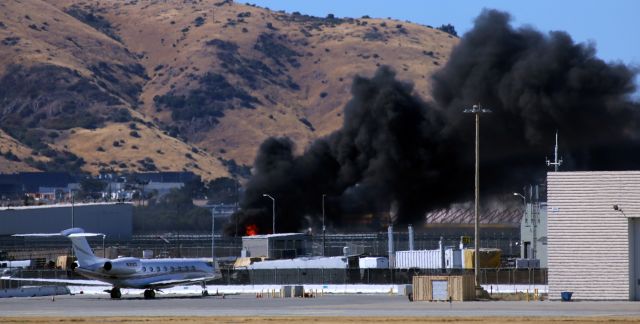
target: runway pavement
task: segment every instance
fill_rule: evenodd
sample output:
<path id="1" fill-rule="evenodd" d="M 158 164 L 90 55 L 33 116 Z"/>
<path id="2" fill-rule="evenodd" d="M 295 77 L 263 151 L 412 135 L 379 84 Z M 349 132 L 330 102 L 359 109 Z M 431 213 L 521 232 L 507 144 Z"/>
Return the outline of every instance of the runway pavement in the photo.
<path id="1" fill-rule="evenodd" d="M 257 299 L 254 295 L 244 294 L 221 297 L 217 296 L 202 297 L 188 296 L 160 296 L 154 300 L 148 300 L 138 297 L 129 297 L 118 300 L 111 300 L 108 296 L 92 295 L 55 296 L 55 301 L 50 297 L 31 297 L 0 299 L 0 317 L 42 316 L 60 317 L 75 316 L 244 316 L 259 316 L 266 317 L 289 316 L 308 316 L 312 317 L 335 316 L 401 317 L 444 316 L 510 316 L 529 317 L 534 316 L 549 317 L 567 316 L 572 317 L 597 316 L 630 316 L 640 318 L 640 302 L 537 302 L 515 301 L 454 302 L 450 304 L 445 302 L 410 302 L 404 297 L 392 295 L 327 295 L 316 298 Z"/>

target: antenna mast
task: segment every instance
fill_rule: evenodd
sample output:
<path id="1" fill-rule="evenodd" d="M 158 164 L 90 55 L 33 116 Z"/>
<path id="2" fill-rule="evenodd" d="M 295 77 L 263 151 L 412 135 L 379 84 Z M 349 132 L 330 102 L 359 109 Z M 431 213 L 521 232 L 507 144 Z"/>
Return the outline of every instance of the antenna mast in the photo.
<path id="1" fill-rule="evenodd" d="M 562 158 L 558 159 L 558 133 L 556 130 L 555 139 L 554 157 L 554 161 L 552 162 L 547 159 L 546 162 L 547 166 L 554 166 L 554 171 L 558 173 L 559 166 L 562 165 L 562 161 L 563 162 Z"/>

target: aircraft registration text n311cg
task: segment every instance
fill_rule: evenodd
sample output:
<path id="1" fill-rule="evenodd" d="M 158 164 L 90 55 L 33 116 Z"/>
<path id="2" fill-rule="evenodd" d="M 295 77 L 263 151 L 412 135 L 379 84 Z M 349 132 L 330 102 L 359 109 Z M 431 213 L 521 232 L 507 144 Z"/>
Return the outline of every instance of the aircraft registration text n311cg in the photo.
<path id="1" fill-rule="evenodd" d="M 80 228 L 70 228 L 59 233 L 35 234 L 17 234 L 13 236 L 34 237 L 40 237 L 63 236 L 69 238 L 72 243 L 72 247 L 77 258 L 77 262 L 72 265 L 73 270 L 86 277 L 111 284 L 113 288 L 108 291 L 112 298 L 121 298 L 121 288 L 128 288 L 145 289 L 144 298 L 154 298 L 156 290 L 183 284 L 200 283 L 203 289 L 202 294 L 207 296 L 206 282 L 221 278 L 221 274 L 217 262 L 211 259 L 190 258 L 141 259 L 130 257 L 124 257 L 113 259 L 97 257 L 93 252 L 85 237 L 104 236 L 100 233 L 86 233 Z"/>

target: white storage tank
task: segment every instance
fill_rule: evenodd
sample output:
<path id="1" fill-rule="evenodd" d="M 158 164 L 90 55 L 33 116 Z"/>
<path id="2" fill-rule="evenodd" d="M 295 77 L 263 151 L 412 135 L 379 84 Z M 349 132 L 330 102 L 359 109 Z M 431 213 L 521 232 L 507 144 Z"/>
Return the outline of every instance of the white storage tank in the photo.
<path id="1" fill-rule="evenodd" d="M 359 258 L 359 268 L 362 269 L 384 269 L 389 268 L 389 262 L 387 258 L 383 257 L 361 257 L 363 258 Z"/>

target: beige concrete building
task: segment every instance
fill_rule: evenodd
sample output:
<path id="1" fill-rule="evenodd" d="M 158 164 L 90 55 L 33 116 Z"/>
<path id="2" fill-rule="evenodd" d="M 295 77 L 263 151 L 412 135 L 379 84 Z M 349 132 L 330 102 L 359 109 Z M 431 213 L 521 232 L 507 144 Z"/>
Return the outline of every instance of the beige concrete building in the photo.
<path id="1" fill-rule="evenodd" d="M 548 174 L 548 267 L 549 295 L 550 299 L 559 299 L 562 291 L 571 291 L 575 300 L 640 300 L 640 171 L 624 171 L 622 172 L 552 172 Z"/>

